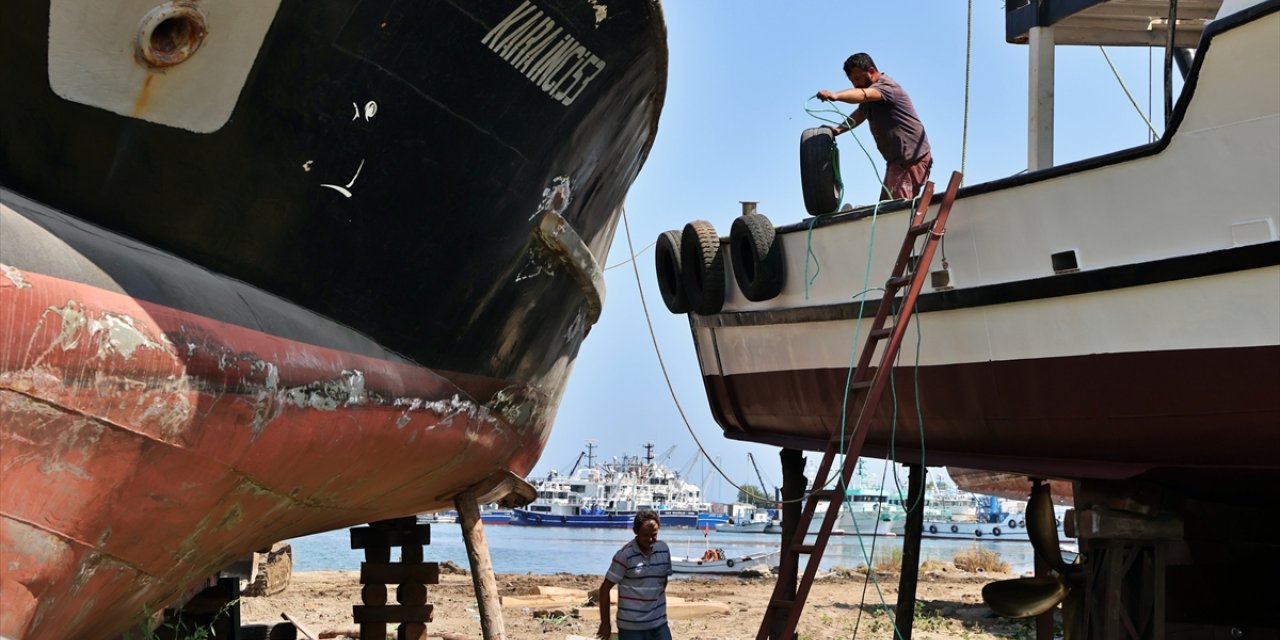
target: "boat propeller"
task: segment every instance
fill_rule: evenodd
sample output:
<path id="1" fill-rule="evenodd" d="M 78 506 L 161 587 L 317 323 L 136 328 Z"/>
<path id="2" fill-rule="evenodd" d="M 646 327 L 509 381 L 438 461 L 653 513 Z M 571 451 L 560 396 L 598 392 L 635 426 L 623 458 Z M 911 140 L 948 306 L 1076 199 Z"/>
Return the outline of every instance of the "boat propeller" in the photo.
<path id="1" fill-rule="evenodd" d="M 1034 617 L 1051 610 L 1061 602 L 1064 607 L 1064 621 L 1075 620 L 1070 611 L 1079 607 L 1082 590 L 1072 590 L 1082 581 L 1083 571 L 1079 565 L 1069 565 L 1063 560 L 1059 543 L 1049 484 L 1042 482 L 1034 481 L 1026 515 L 1027 532 L 1035 553 L 1054 571 L 1055 575 L 998 581 L 986 585 L 982 591 L 983 600 L 998 615 L 1014 618 Z"/>

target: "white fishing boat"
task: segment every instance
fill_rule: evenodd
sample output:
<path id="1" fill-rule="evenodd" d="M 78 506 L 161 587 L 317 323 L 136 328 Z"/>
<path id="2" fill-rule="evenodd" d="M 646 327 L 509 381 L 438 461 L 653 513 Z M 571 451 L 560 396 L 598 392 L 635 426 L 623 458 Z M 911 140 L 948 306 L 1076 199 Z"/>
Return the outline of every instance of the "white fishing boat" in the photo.
<path id="1" fill-rule="evenodd" d="M 746 570 L 770 570 L 777 565 L 780 557 L 780 552 L 776 551 L 728 557 L 720 550 L 710 549 L 701 558 L 681 557 L 671 557 L 672 569 L 674 573 L 703 574 L 736 575 Z"/>
<path id="2" fill-rule="evenodd" d="M 748 518 L 732 520 L 719 525 L 714 529 L 718 533 L 747 533 L 780 534 L 782 530 L 779 522 L 771 517 L 768 511 L 757 511 Z"/>
<path id="3" fill-rule="evenodd" d="M 1280 1 L 1011 0 L 1005 3 L 1007 41 L 1028 44 L 1028 171 L 959 188 L 962 175 L 921 210 L 925 220 L 946 209 L 945 228 L 912 223 L 916 206 L 907 200 L 843 210 L 830 133 L 823 144 L 802 146 L 801 176 L 809 218 L 793 214 L 780 225 L 747 208 L 722 237 L 708 221 L 698 220 L 657 239 L 657 278 L 669 311 L 687 314 L 712 414 L 729 439 L 821 452 L 836 438 L 854 440 L 857 454 L 944 465 L 1022 477 L 1004 497 L 1042 496 L 1026 520 L 1044 557 L 1058 551 L 1045 478 L 1074 488 L 1070 530 L 1079 536 L 1082 561 L 1067 580 L 1048 577 L 991 588 L 987 602 L 1006 615 L 1039 615 L 1070 597 L 1063 614 L 1068 638 L 1113 638 L 1122 618 L 1136 629 L 1154 619 L 1157 637 L 1273 637 L 1280 630 L 1270 609 L 1277 565 L 1268 526 L 1280 479 L 1280 167 Z M 1055 45 L 1165 47 L 1165 126 L 1150 143 L 1060 165 L 1053 162 L 1053 97 L 1097 93 L 1097 77 L 1078 83 L 1053 78 Z M 873 393 L 851 388 L 851 362 L 871 363 L 879 341 L 896 334 L 897 375 Z M 892 328 L 872 323 L 884 300 L 877 287 L 896 292 L 910 281 L 914 315 L 897 315 Z M 904 236 L 930 248 L 943 241 L 940 260 L 919 247 L 897 259 Z M 898 411 L 879 392 L 915 400 L 914 410 Z M 1187 60 L 1181 91 L 1174 93 L 1173 59 Z M 991 487 L 965 482 L 963 489 L 997 494 Z M 1132 583 L 1154 585 L 1153 591 L 1128 591 Z M 936 167 L 934 178 L 943 183 L 950 167 Z"/>

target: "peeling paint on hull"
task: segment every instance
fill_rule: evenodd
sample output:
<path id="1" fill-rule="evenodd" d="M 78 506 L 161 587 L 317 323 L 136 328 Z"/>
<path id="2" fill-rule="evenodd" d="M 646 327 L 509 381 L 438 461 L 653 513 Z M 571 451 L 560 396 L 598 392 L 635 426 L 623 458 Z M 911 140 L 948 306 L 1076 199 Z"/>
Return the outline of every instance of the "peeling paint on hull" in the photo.
<path id="1" fill-rule="evenodd" d="M 493 407 L 477 404 L 452 382 L 424 368 L 297 343 L 76 283 L 23 271 L 21 288 L 0 280 L 0 500 L 0 635 L 29 638 L 83 637 L 128 622 L 145 607 L 156 608 L 238 556 L 278 539 L 430 509 L 456 490 L 481 482 L 498 467 L 524 474 L 522 450 L 542 448 L 545 420 L 509 420 L 536 411 L 539 394 L 526 388 L 494 394 Z"/>

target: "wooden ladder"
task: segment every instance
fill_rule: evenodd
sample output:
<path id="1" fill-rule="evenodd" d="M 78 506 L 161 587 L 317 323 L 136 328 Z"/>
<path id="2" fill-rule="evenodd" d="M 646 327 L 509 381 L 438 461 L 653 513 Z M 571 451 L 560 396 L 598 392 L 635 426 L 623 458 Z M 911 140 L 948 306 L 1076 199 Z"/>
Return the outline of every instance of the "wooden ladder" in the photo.
<path id="1" fill-rule="evenodd" d="M 927 183 L 911 221 L 870 330 L 867 335 L 849 387 L 849 393 L 866 392 L 862 403 L 848 402 L 844 424 L 851 425 L 842 438 L 838 434 L 830 440 L 806 501 L 789 548 L 785 551 L 776 584 L 758 633 L 757 640 L 779 640 L 792 638 L 841 507 L 871 422 L 890 377 L 889 373 L 897 354 L 938 243 L 945 230 L 945 224 L 961 181 L 961 174 L 954 171 L 934 220 L 923 222 L 935 188 L 932 182 Z M 825 516 L 812 544 L 804 544 L 819 501 L 829 502 Z M 793 600 L 788 599 L 789 585 L 797 574 L 801 554 L 810 556 Z M 834 461 L 838 454 L 845 454 L 839 480 L 832 488 L 825 488 Z M 889 338 L 875 369 L 869 367 L 878 343 Z M 769 635 L 777 617 L 789 611 L 779 636 Z M 918 259 L 913 260 L 912 251 L 920 235 L 928 235 Z M 893 326 L 885 328 L 886 320 L 895 305 L 897 309 Z M 905 288 L 906 292 L 899 301 L 898 293 Z"/>

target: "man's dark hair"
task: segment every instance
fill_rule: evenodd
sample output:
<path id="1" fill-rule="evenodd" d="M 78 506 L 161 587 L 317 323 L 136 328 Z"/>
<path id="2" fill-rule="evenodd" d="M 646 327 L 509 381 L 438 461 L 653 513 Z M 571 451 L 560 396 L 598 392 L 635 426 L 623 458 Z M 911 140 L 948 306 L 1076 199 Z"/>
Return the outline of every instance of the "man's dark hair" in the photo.
<path id="1" fill-rule="evenodd" d="M 849 57 L 843 64 L 843 69 L 846 75 L 855 67 L 865 72 L 874 69 L 878 69 L 870 56 L 866 53 L 860 52 Z"/>
<path id="2" fill-rule="evenodd" d="M 646 521 L 652 520 L 660 524 L 659 514 L 655 511 L 650 509 L 644 509 L 646 510 L 641 510 L 636 513 L 633 524 L 633 530 L 639 530 Z"/>

